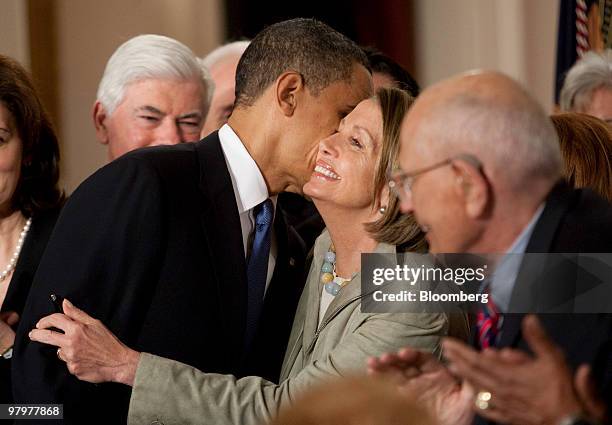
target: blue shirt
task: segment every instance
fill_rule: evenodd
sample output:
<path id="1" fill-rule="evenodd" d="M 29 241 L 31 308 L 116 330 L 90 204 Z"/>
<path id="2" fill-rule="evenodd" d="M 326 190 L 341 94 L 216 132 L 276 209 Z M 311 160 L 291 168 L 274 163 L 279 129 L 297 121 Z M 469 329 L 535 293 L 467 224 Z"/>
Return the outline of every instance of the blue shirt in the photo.
<path id="1" fill-rule="evenodd" d="M 529 241 L 533 232 L 535 225 L 539 219 L 544 209 L 545 204 L 543 203 L 538 208 L 530 221 L 506 252 L 504 256 L 500 261 L 493 274 L 490 286 L 490 293 L 494 303 L 502 314 L 507 311 L 510 303 L 512 294 L 523 257 Z"/>

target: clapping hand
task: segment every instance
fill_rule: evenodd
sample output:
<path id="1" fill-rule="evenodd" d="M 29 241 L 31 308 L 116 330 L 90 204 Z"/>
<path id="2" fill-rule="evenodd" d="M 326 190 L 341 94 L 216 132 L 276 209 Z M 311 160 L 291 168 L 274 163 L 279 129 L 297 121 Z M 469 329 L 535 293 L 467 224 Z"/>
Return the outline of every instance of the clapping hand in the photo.
<path id="1" fill-rule="evenodd" d="M 487 394 L 488 401 L 482 404 L 479 414 L 487 419 L 504 424 L 538 425 L 557 424 L 565 417 L 582 414 L 598 422 L 602 422 L 605 414 L 605 405 L 595 396 L 589 375 L 589 366 L 583 365 L 579 368 L 574 377 L 565 360 L 562 350 L 554 344 L 547 335 L 536 316 L 526 316 L 523 322 L 523 334 L 534 354 L 531 356 L 520 350 L 505 348 L 500 350 L 486 349 L 480 352 L 456 340 L 448 339 L 444 341 L 444 353 L 450 363 L 449 368 L 456 375 L 469 382 L 482 394 Z"/>
<path id="2" fill-rule="evenodd" d="M 410 348 L 405 348 L 396 353 L 388 353 L 379 357 L 368 359 L 368 373 L 373 376 L 381 376 L 391 380 L 397 384 L 399 390 L 408 398 L 424 406 L 436 420 L 439 425 L 465 425 L 471 423 L 474 415 L 473 410 L 474 391 L 470 385 L 455 378 L 446 367 L 437 360 L 432 354 L 423 352 Z"/>

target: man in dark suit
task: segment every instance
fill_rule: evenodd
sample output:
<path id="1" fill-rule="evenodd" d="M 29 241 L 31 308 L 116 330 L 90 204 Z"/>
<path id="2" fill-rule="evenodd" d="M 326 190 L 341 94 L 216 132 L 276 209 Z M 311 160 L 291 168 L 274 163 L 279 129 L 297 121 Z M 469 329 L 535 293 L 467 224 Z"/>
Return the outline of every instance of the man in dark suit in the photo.
<path id="1" fill-rule="evenodd" d="M 426 90 L 411 108 L 402 126 L 400 164 L 403 171 L 394 176 L 393 182 L 401 198 L 403 211 L 413 213 L 426 234 L 432 253 L 549 253 L 612 252 L 612 206 L 588 190 L 572 190 L 561 182 L 561 158 L 556 133 L 544 111 L 520 85 L 504 75 L 490 72 L 473 72 L 444 81 Z M 440 424 L 466 424 L 480 420 L 477 409 L 494 409 L 496 393 L 503 394 L 503 388 L 473 388 L 465 381 L 461 381 L 433 357 L 409 349 L 376 359 L 371 359 L 370 372 L 374 374 L 390 373 L 398 376 L 407 393 L 422 399 Z M 608 314 L 542 314 L 540 319 L 545 330 L 565 354 L 570 365 L 589 364 L 594 368 L 594 375 L 602 377 L 598 383 L 601 391 L 610 391 L 611 343 L 612 319 Z M 518 294 L 525 294 L 527 259 L 504 270 L 505 280 L 494 275 L 488 288 L 490 304 L 477 315 L 473 344 L 479 348 L 496 347 L 514 347 L 528 350 L 528 345 L 520 330 L 523 314 L 512 314 Z M 561 411 L 558 419 L 581 412 Z"/>
<path id="2" fill-rule="evenodd" d="M 71 300 L 103 321 L 118 337 L 134 347 L 190 364 L 201 370 L 239 375 L 259 369 L 271 374 L 282 360 L 283 327 L 290 326 L 292 317 L 287 310 L 297 299 L 302 260 L 290 255 L 300 247 L 282 244 L 284 228 L 276 226 L 277 246 L 269 237 L 270 220 L 274 212 L 274 196 L 285 189 L 299 193 L 312 172 L 319 140 L 335 131 L 340 119 L 372 92 L 367 60 L 355 44 L 326 25 L 313 20 L 297 19 L 272 25 L 257 35 L 241 59 L 236 75 L 236 107 L 227 125 L 198 143 L 145 149 L 126 154 L 94 174 L 74 193 L 61 216 L 42 261 L 19 327 L 14 359 L 14 391 L 17 403 L 63 403 L 66 423 L 125 423 L 130 393 L 112 384 L 97 386 L 80 382 L 69 375 L 61 361 L 63 354 L 29 341 L 27 335 L 40 318 L 54 312 L 48 296 L 53 293 Z"/>

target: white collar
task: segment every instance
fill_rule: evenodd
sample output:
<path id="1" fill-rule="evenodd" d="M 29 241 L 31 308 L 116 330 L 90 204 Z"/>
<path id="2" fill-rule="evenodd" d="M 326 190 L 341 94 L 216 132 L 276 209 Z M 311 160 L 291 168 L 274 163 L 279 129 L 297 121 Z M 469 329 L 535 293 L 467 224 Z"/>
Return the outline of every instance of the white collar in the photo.
<path id="1" fill-rule="evenodd" d="M 269 196 L 268 190 L 262 174 L 256 163 L 250 155 L 240 139 L 229 125 L 225 124 L 221 128 L 218 133 L 221 145 L 232 181 L 234 189 L 238 210 L 240 214 L 253 208 L 268 198 Z"/>

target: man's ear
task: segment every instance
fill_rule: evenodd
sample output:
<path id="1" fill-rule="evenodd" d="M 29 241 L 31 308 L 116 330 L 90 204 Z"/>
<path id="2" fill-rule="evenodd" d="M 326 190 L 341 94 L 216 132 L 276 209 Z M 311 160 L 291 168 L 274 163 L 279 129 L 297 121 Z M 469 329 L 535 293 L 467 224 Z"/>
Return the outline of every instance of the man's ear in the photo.
<path id="1" fill-rule="evenodd" d="M 284 115 L 288 117 L 293 115 L 294 112 L 297 105 L 297 94 L 304 89 L 304 81 L 302 75 L 296 72 L 290 71 L 284 73 L 277 79 L 276 86 L 276 99 L 277 103 Z"/>
<path id="2" fill-rule="evenodd" d="M 468 217 L 475 219 L 480 218 L 486 215 L 491 201 L 489 186 L 488 182 L 482 171 L 469 162 L 461 159 L 453 160 L 452 168 L 455 178 L 455 190 L 458 196 L 463 199 L 465 212 Z"/>
<path id="3" fill-rule="evenodd" d="M 108 130 L 106 126 L 106 121 L 108 116 L 104 107 L 100 102 L 101 101 L 96 101 L 93 106 L 92 115 L 94 125 L 96 132 L 96 138 L 100 143 L 105 145 L 109 143 L 108 136 Z"/>

